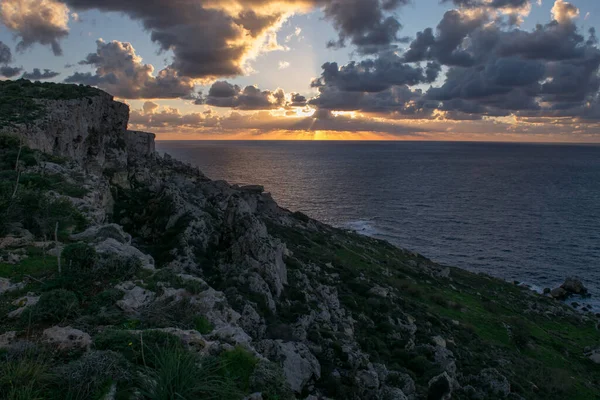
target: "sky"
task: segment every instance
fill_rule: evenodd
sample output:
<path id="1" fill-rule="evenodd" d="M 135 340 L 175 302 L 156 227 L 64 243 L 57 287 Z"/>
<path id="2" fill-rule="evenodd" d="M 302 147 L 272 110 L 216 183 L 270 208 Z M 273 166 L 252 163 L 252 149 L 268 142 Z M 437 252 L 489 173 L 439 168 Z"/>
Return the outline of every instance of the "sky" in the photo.
<path id="1" fill-rule="evenodd" d="M 600 53 L 595 27 L 600 25 L 600 0 L 357 0 L 0 0 L 0 79 L 24 79 L 94 85 L 130 105 L 130 129 L 155 132 L 160 139 L 411 140 L 461 140 L 551 142 L 600 142 Z"/>

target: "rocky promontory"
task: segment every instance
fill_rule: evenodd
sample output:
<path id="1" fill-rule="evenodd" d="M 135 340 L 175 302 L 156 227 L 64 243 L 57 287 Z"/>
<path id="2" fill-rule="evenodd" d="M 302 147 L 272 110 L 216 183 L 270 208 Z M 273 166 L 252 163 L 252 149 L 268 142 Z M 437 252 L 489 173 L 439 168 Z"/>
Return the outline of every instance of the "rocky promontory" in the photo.
<path id="1" fill-rule="evenodd" d="M 385 242 L 328 226 L 300 213 L 282 209 L 261 186 L 241 187 L 208 179 L 198 169 L 154 152 L 154 134 L 127 130 L 128 108 L 107 94 L 88 87 L 0 81 L 0 358 L 0 398 L 5 399 L 374 399 L 595 399 L 600 391 L 600 335 L 597 315 L 577 312 L 562 303 L 495 278 L 437 264 L 424 257 Z"/>

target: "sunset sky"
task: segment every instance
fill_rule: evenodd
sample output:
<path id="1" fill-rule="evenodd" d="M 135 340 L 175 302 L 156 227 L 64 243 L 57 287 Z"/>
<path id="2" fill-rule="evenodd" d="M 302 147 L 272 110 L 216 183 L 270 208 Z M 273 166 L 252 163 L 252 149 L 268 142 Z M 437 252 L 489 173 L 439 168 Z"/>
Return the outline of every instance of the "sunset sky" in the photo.
<path id="1" fill-rule="evenodd" d="M 155 132 L 160 139 L 378 139 L 600 142 L 600 51 L 594 26 L 600 26 L 600 0 L 589 0 L 417 0 L 0 0 L 0 79 L 26 79 L 89 84 L 107 91 L 131 106 L 130 128 Z"/>

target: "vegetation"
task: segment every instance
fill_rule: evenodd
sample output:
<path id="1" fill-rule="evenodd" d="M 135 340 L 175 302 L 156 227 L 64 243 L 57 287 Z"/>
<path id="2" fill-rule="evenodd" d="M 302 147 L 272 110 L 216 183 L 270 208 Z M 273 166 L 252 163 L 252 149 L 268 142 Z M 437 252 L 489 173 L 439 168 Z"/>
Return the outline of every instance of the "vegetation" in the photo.
<path id="1" fill-rule="evenodd" d="M 38 101 L 43 99 L 56 100 L 67 100 L 80 98 L 97 96 L 103 93 L 99 90 L 88 86 L 78 85 L 66 85 L 62 84 L 33 82 L 23 79 L 13 81 L 0 81 L 0 127 L 30 123 L 44 116 L 45 111 Z"/>

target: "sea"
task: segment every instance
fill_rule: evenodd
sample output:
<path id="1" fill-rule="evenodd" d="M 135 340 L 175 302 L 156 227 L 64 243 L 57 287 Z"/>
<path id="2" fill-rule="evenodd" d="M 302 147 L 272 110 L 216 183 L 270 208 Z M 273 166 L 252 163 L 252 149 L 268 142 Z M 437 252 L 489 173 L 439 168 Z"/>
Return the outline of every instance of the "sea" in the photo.
<path id="1" fill-rule="evenodd" d="M 304 213 L 323 222 L 389 241 L 397 246 L 418 252 L 437 262 L 491 275 L 530 286 L 538 291 L 559 286 L 567 276 L 578 276 L 592 293 L 591 298 L 570 300 L 590 304 L 597 313 L 600 308 L 600 145 L 443 142 L 216 141 L 159 141 L 156 149 L 199 167 L 209 178 L 236 184 L 261 184 L 282 207 Z"/>

